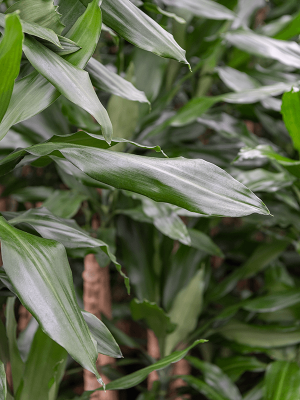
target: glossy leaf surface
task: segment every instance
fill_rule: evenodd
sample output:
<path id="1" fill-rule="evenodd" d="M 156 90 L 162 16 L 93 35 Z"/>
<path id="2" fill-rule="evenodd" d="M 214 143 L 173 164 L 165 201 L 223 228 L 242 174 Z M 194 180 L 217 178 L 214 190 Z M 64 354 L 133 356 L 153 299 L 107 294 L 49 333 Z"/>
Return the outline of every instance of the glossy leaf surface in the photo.
<path id="1" fill-rule="evenodd" d="M 299 398 L 300 394 L 300 371 L 299 367 L 296 362 L 277 361 L 270 364 L 267 369 L 265 379 L 265 383 L 266 387 L 265 392 L 265 400 L 277 400 L 282 399 L 291 400 Z"/>

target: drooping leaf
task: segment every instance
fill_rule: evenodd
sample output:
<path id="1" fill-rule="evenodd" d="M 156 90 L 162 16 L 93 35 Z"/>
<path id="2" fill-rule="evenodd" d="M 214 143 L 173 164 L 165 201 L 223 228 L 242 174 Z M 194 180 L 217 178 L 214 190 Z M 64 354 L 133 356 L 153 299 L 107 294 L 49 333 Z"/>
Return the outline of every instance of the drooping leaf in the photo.
<path id="1" fill-rule="evenodd" d="M 149 103 L 149 102 L 144 93 L 134 87 L 132 83 L 126 80 L 112 71 L 112 70 L 102 64 L 92 57 L 85 68 L 90 76 L 93 84 L 96 88 L 132 101 L 146 102 Z"/>
<path id="2" fill-rule="evenodd" d="M 163 3 L 169 6 L 181 8 L 188 10 L 196 16 L 200 17 L 204 17 L 209 19 L 222 20 L 232 20 L 235 18 L 235 14 L 230 10 L 224 6 L 215 2 L 211 0 L 163 0 Z"/>
<path id="3" fill-rule="evenodd" d="M 247 371 L 260 372 L 264 371 L 268 365 L 263 362 L 259 361 L 256 357 L 246 356 L 234 356 L 232 357 L 220 358 L 217 363 L 219 367 L 221 367 L 224 372 L 229 376 L 232 381 L 237 381 L 242 374 Z"/>
<path id="4" fill-rule="evenodd" d="M 284 94 L 282 100 L 282 106 L 281 110 L 283 117 L 284 122 L 286 126 L 293 141 L 294 147 L 300 152 L 300 137 L 299 122 L 300 100 L 300 91 L 292 91 Z"/>
<path id="5" fill-rule="evenodd" d="M 219 247 L 213 242 L 209 236 L 202 232 L 198 230 L 194 229 L 188 229 L 188 233 L 191 239 L 191 246 L 204 252 L 210 255 L 215 255 L 219 257 L 223 257 L 224 255 Z"/>
<path id="6" fill-rule="evenodd" d="M 34 398 L 41 400 L 49 400 L 49 383 L 55 376 L 55 368 L 58 364 L 60 371 L 58 381 L 62 379 L 68 355 L 67 351 L 48 336 L 39 327 L 35 334 L 25 366 L 21 391 L 18 391 L 18 398 L 21 400 L 30 400 Z"/>
<path id="7" fill-rule="evenodd" d="M 98 99 L 91 83 L 87 72 L 81 70 L 57 55 L 49 49 L 33 39 L 26 38 L 23 48 L 28 59 L 38 72 L 42 75 L 62 94 L 67 98 L 93 115 L 102 128 L 103 134 L 107 141 L 110 143 L 112 135 L 112 127 L 107 112 Z M 76 58 L 78 53 L 74 53 L 65 57 L 70 58 L 76 54 Z"/>
<path id="8" fill-rule="evenodd" d="M 78 168 L 94 179 L 115 187 L 142 194 L 156 201 L 167 202 L 194 212 L 209 215 L 241 216 L 255 212 L 268 215 L 269 213 L 266 207 L 254 194 L 224 171 L 216 166 L 203 160 L 190 160 L 182 158 L 168 159 L 154 158 L 121 153 L 115 153 L 111 151 L 82 146 L 59 143 L 44 143 L 16 152 L 1 160 L 0 169 L 1 173 L 5 174 L 15 166 L 27 152 L 38 157 L 48 155 L 57 149 L 68 160 Z"/>
<path id="9" fill-rule="evenodd" d="M 81 310 L 81 312 L 86 323 L 93 337 L 97 343 L 97 349 L 98 353 L 104 354 L 116 358 L 121 358 L 123 357 L 119 347 L 113 336 L 103 322 L 94 315 L 86 311 Z"/>
<path id="10" fill-rule="evenodd" d="M 185 57 L 185 52 L 176 42 L 171 34 L 166 31 L 152 19 L 135 6 L 134 6 L 130 0 L 104 0 L 101 6 L 103 14 L 103 22 L 125 39 L 136 46 L 148 51 L 152 52 L 162 57 L 170 58 L 188 64 L 188 63 Z"/>
<path id="11" fill-rule="evenodd" d="M 279 400 L 281 399 L 292 400 L 299 398 L 300 394 L 300 370 L 298 364 L 295 362 L 279 361 L 275 361 L 269 365 L 266 372 L 265 381 L 265 400 Z"/>
<path id="12" fill-rule="evenodd" d="M 171 352 L 178 343 L 186 338 L 189 333 L 196 327 L 198 318 L 201 313 L 203 305 L 204 283 L 204 268 L 201 268 L 195 275 L 187 286 L 180 291 L 175 298 L 171 309 L 168 314 L 170 316 L 171 322 L 177 324 L 177 326 L 173 332 L 166 337 L 165 354 L 170 354 Z"/>
<path id="13" fill-rule="evenodd" d="M 225 84 L 229 88 L 237 92 L 254 89 L 261 86 L 258 81 L 253 78 L 244 72 L 242 72 L 228 66 L 218 67 L 217 66 L 216 70 L 220 78 Z"/>
<path id="14" fill-rule="evenodd" d="M 0 359 L 0 396 L 1 400 L 6 400 L 7 392 L 7 387 L 6 378 L 5 367 L 2 361 Z"/>
<path id="15" fill-rule="evenodd" d="M 80 207 L 82 202 L 87 199 L 86 195 L 79 193 L 74 192 L 76 191 L 60 191 L 58 190 L 53 192 L 53 193 L 46 201 L 43 205 L 46 208 L 53 214 L 61 218 L 72 218 L 76 214 Z"/>
<path id="16" fill-rule="evenodd" d="M 19 73 L 21 57 L 22 55 L 22 44 L 23 40 L 22 27 L 19 18 L 17 14 L 6 16 L 5 21 L 5 29 L 4 36 L 0 44 L 0 74 L 1 78 L 0 85 L 0 123 L 7 110 L 12 94 L 15 81 Z M 0 135 L 0 141 L 2 138 L 1 133 Z"/>
<path id="17" fill-rule="evenodd" d="M 35 23 L 43 27 L 51 29 L 55 32 L 59 34 L 61 33 L 64 27 L 60 20 L 60 15 L 57 11 L 57 7 L 54 5 L 52 0 L 20 0 L 16 2 L 6 10 L 6 13 L 11 13 L 17 10 L 21 11 L 20 12 L 20 18 L 25 21 L 31 23 Z"/>
<path id="18" fill-rule="evenodd" d="M 145 2 L 144 1 L 143 6 L 147 11 L 153 12 L 157 14 L 163 15 L 173 19 L 177 22 L 181 24 L 185 24 L 186 22 L 187 21 L 174 13 L 169 12 L 165 10 L 164 10 L 155 4 L 153 4 L 149 2 Z"/>
<path id="19" fill-rule="evenodd" d="M 203 380 L 190 375 L 184 375 L 180 377 L 189 385 L 198 391 L 205 396 L 210 400 L 233 400 L 221 394 L 212 387 L 205 382 Z"/>
<path id="20" fill-rule="evenodd" d="M 153 371 L 159 370 L 165 368 L 171 364 L 179 361 L 186 356 L 187 353 L 194 347 L 201 343 L 207 342 L 205 340 L 196 340 L 192 345 L 181 351 L 176 351 L 166 357 L 151 365 L 135 372 L 127 375 L 121 378 L 115 380 L 106 385 L 106 390 L 122 390 L 127 389 L 133 387 L 137 385 L 147 378 L 148 375 Z M 94 392 L 90 391 L 84 393 L 80 398 L 80 400 L 88 400 L 90 395 Z M 101 388 L 96 390 L 101 390 Z"/>
<path id="21" fill-rule="evenodd" d="M 13 286 L 14 291 L 26 307 L 38 321 L 42 329 L 55 341 L 67 350 L 70 355 L 87 369 L 94 373 L 98 379 L 101 379 L 95 367 L 97 355 L 96 343 L 92 338 L 78 306 L 73 285 L 71 272 L 64 247 L 60 243 L 50 240 L 37 237 L 14 228 L 1 217 L 0 219 L 1 229 L 0 234 L 2 254 L 5 270 Z"/>
<path id="22" fill-rule="evenodd" d="M 229 399 L 242 400 L 242 397 L 237 387 L 225 373 L 216 365 L 203 361 L 196 357 L 188 356 L 187 359 L 190 364 L 194 367 L 200 370 L 204 375 L 205 382 L 210 386 L 217 392 L 222 396 L 222 395 Z"/>
<path id="23" fill-rule="evenodd" d="M 246 0 L 239 0 L 238 3 L 237 12 L 237 16 L 234 21 L 231 27 L 231 29 L 236 29 L 240 27 L 246 28 L 250 25 L 249 24 L 251 17 L 256 9 L 264 7 L 266 3 L 265 0 L 253 0 L 250 2 Z"/>
<path id="24" fill-rule="evenodd" d="M 278 61 L 285 65 L 291 66 L 296 68 L 300 68 L 300 46 L 295 42 L 291 42 L 279 40 L 260 35 L 250 30 L 237 30 L 228 32 L 224 35 L 225 39 L 231 44 L 248 53 L 260 56 L 266 58 L 270 58 Z"/>

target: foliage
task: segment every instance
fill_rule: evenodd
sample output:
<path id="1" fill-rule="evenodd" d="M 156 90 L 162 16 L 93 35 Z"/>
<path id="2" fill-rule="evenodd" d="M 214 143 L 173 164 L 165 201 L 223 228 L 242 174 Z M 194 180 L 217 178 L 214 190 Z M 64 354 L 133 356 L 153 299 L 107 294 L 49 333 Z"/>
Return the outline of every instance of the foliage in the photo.
<path id="1" fill-rule="evenodd" d="M 169 388 L 176 376 L 172 375 L 172 364 L 186 357 L 191 372 L 182 376 L 178 393 L 211 400 L 296 399 L 300 398 L 299 367 L 299 231 L 300 172 L 299 167 L 299 81 L 300 77 L 299 12 L 296 1 L 198 0 L 102 0 L 8 0 L 0 2 L 0 154 L 1 200 L 0 235 L 3 266 L 0 270 L 1 319 L 0 324 L 0 399 L 57 400 L 88 399 L 91 393 L 74 393 L 73 377 L 80 379 L 82 368 L 89 370 L 103 383 L 95 364 L 99 352 L 120 359 L 125 353 L 125 359 L 101 369 L 111 380 L 106 389 L 128 390 L 127 395 L 140 400 L 173 398 Z M 90 253 L 95 254 L 102 267 L 111 264 L 113 303 L 113 320 L 98 318 L 82 310 L 82 282 L 83 258 Z M 141 330 L 152 329 L 158 338 L 161 360 L 155 360 L 146 353 L 143 335 L 127 336 L 116 324 L 125 320 Z M 34 316 L 25 331 L 18 335 L 15 311 L 21 302 Z M 157 369 L 159 378 L 150 391 L 146 391 L 143 381 Z M 7 385 L 5 373 L 10 362 L 13 386 Z M 96 214 L 101 222 L 100 229 L 94 229 L 91 221 Z"/>

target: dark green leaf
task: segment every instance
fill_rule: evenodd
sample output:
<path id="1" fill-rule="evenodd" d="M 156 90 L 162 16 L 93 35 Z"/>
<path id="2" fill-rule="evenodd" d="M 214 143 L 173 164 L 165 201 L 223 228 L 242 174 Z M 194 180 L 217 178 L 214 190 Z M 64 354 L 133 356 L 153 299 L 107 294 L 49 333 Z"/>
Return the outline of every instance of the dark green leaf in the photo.
<path id="1" fill-rule="evenodd" d="M 300 370 L 298 364 L 295 362 L 277 361 L 270 364 L 267 369 L 265 379 L 265 400 L 279 400 L 283 399 L 288 400 L 297 400 L 300 396 Z"/>
<path id="2" fill-rule="evenodd" d="M 242 307 L 247 310 L 253 312 L 263 313 L 272 312 L 286 308 L 299 303 L 300 301 L 300 292 L 296 290 L 289 289 L 289 291 L 281 292 L 274 294 L 264 296 L 260 296 L 256 299 L 250 300 Z"/>
<path id="3" fill-rule="evenodd" d="M 235 356 L 233 357 L 228 357 L 219 359 L 217 363 L 219 367 L 221 367 L 224 372 L 229 376 L 232 381 L 237 381 L 242 374 L 247 371 L 260 372 L 264 371 L 268 365 L 254 357 L 246 356 Z"/>
<path id="4" fill-rule="evenodd" d="M 299 116 L 300 108 L 300 91 L 291 91 L 283 95 L 281 112 L 282 112 L 284 122 L 286 126 L 293 141 L 296 150 L 300 151 L 300 131 L 299 124 L 300 120 Z"/>
<path id="5" fill-rule="evenodd" d="M 0 44 L 0 74 L 1 78 L 0 85 L 0 123 L 7 110 L 12 94 L 15 81 L 19 73 L 21 57 L 22 55 L 22 44 L 23 40 L 22 27 L 19 18 L 17 14 L 6 16 L 5 21 L 5 29 L 4 36 Z M 3 137 L 0 132 L 0 141 Z"/>
<path id="6" fill-rule="evenodd" d="M 224 255 L 218 246 L 213 242 L 209 236 L 202 232 L 198 230 L 194 229 L 188 229 L 188 233 L 191 239 L 191 246 L 204 252 L 210 255 L 214 255 L 220 257 L 224 257 Z"/>
<path id="7" fill-rule="evenodd" d="M 80 207 L 82 202 L 87 199 L 87 196 L 83 194 L 77 193 L 74 191 L 61 191 L 57 190 L 44 202 L 43 206 L 47 208 L 50 212 L 58 217 L 63 218 L 72 218 L 78 211 Z"/>
<path id="8" fill-rule="evenodd" d="M 209 385 L 202 380 L 193 376 L 187 375 L 180 376 L 187 384 L 191 386 L 209 399 L 212 400 L 233 400 L 221 394 Z"/>
<path id="9" fill-rule="evenodd" d="M 185 24 L 186 23 L 185 19 L 184 19 L 173 13 L 164 10 L 155 4 L 149 3 L 150 2 L 145 2 L 144 1 L 143 6 L 147 11 L 153 12 L 157 14 L 163 15 L 173 19 L 177 22 L 181 24 Z"/>
<path id="10" fill-rule="evenodd" d="M 97 356 L 96 344 L 89 331 L 78 306 L 73 285 L 71 272 L 64 247 L 60 243 L 50 240 L 37 237 L 14 228 L 6 222 L 4 218 L 0 218 L 1 228 L 0 232 L 2 255 L 6 273 L 11 281 L 15 292 L 26 307 L 38 321 L 44 332 L 68 351 L 70 355 L 87 369 L 93 372 L 101 380 L 95 365 Z"/>

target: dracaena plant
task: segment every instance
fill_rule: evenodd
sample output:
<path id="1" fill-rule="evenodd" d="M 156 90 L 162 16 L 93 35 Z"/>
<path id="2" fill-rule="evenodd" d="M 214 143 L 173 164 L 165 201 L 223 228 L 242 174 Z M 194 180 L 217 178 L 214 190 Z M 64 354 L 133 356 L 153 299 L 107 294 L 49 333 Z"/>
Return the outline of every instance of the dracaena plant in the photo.
<path id="1" fill-rule="evenodd" d="M 158 381 L 149 392 L 142 392 L 139 399 L 170 398 L 171 365 L 193 351 L 188 361 L 195 372 L 181 377 L 185 383 L 180 392 L 211 399 L 296 398 L 299 388 L 297 306 L 299 298 L 296 273 L 298 229 L 298 160 L 280 115 L 281 100 L 278 96 L 294 87 L 294 92 L 284 94 L 282 112 L 295 149 L 299 149 L 297 124 L 299 96 L 297 92 L 299 60 L 299 45 L 289 40 L 298 34 L 296 7 L 292 1 L 265 10 L 261 22 L 257 10 L 265 6 L 264 2 L 231 1 L 224 5 L 206 0 L 135 2 L 128 0 L 78 1 L 23 0 L 1 2 L 0 85 L 0 165 L 2 197 L 10 196 L 9 207 L 0 219 L 0 235 L 3 266 L 0 270 L 7 328 L 0 324 L 2 398 L 55 400 L 66 369 L 71 377 L 69 355 L 102 382 L 95 363 L 99 352 L 116 358 L 122 357 L 118 344 L 140 351 L 139 368 L 116 379 L 116 372 L 108 366 L 104 372 L 114 380 L 106 386 L 108 390 L 123 390 L 138 386 L 152 371 L 159 370 Z M 124 294 L 113 306 L 113 320 L 100 320 L 80 308 L 82 258 L 92 252 L 104 263 L 112 262 L 125 280 L 121 285 L 115 271 L 113 286 Z M 158 340 L 161 360 L 148 358 L 140 343 L 117 329 L 113 322 L 128 317 L 153 331 Z M 35 317 L 17 339 L 14 309 L 16 297 Z M 6 388 L 5 367 L 10 362 L 13 387 Z M 101 226 L 96 233 L 91 226 L 91 215 L 100 215 Z M 254 371 L 253 385 L 247 381 L 248 371 Z M 134 298 L 129 298 L 122 286 L 132 291 Z M 270 206 L 273 218 L 259 196 Z M 199 347 L 199 338 L 210 339 Z M 60 399 L 75 398 L 67 392 Z M 292 14 L 289 18 L 282 18 L 284 12 Z M 89 399 L 90 391 L 80 398 Z M 43 207 L 32 207 L 42 201 Z"/>

